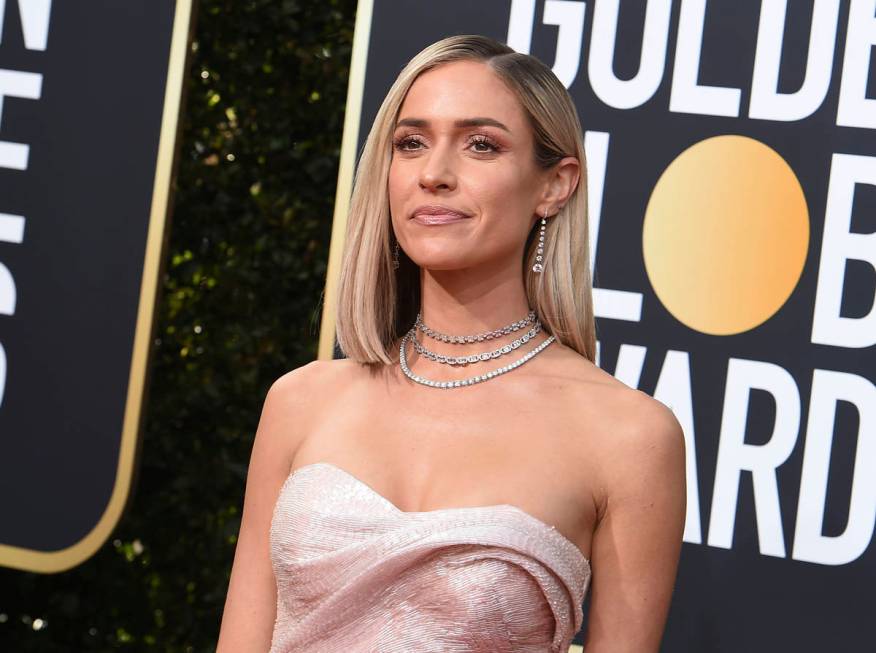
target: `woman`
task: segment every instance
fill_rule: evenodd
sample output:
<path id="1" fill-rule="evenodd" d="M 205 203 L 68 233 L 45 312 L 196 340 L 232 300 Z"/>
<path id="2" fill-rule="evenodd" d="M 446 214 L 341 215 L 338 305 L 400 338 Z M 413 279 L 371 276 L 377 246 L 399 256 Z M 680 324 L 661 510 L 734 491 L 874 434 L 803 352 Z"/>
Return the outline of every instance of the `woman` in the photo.
<path id="1" fill-rule="evenodd" d="M 582 599 L 592 591 L 585 653 L 657 652 L 676 575 L 685 511 L 684 448 L 681 428 L 669 409 L 642 392 L 629 388 L 595 365 L 595 330 L 591 301 L 583 139 L 576 111 L 564 87 L 544 64 L 483 36 L 454 36 L 427 47 L 406 66 L 384 100 L 361 154 L 349 213 L 337 309 L 337 340 L 347 359 L 313 362 L 278 379 L 267 394 L 253 447 L 240 532 L 218 646 L 219 653 L 248 651 L 475 652 L 565 652 L 582 623 Z"/>

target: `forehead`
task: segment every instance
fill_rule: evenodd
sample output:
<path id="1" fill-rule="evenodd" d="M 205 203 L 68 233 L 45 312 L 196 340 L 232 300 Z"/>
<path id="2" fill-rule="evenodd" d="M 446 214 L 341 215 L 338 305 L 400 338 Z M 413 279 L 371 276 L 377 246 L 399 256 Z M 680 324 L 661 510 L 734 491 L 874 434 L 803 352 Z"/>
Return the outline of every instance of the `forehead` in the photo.
<path id="1" fill-rule="evenodd" d="M 449 63 L 427 71 L 418 76 L 411 86 L 401 107 L 399 118 L 421 118 L 438 122 L 480 116 L 496 119 L 508 126 L 512 133 L 523 133 L 526 122 L 524 111 L 514 94 L 486 63 L 474 61 L 462 61 Z"/>

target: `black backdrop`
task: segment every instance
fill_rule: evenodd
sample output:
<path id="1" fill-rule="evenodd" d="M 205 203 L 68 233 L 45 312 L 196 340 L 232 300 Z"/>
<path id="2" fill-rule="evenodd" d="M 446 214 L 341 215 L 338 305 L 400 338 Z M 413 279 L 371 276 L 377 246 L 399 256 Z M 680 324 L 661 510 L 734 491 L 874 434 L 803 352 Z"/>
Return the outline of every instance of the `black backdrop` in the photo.
<path id="1" fill-rule="evenodd" d="M 869 589 L 876 578 L 876 554 L 870 545 L 876 513 L 876 306 L 876 133 L 876 1 L 823 3 L 812 32 L 813 2 L 795 3 L 786 16 L 755 2 L 647 2 L 647 14 L 641 3 L 512 0 L 430 3 L 408 0 L 361 2 L 372 10 L 357 153 L 384 96 L 404 64 L 424 46 L 451 34 L 482 33 L 534 55 L 555 68 L 575 101 L 586 134 L 594 259 L 600 366 L 672 407 L 685 429 L 689 458 L 689 506 L 679 574 L 664 641 L 663 651 L 872 651 L 875 633 Z M 701 248 L 732 264 L 729 291 L 677 304 L 686 279 L 659 277 L 658 262 L 677 275 L 685 270 L 677 260 Z M 719 143 L 701 190 L 689 175 L 678 193 L 657 192 L 673 162 Z M 722 243 L 721 220 L 744 219 L 735 204 L 765 211 L 736 242 Z M 696 229 L 671 232 L 673 215 L 690 214 L 694 195 L 715 209 L 693 217 Z M 590 50 L 616 35 L 608 66 Z M 771 171 L 767 186 L 755 188 L 747 169 Z M 738 194 L 711 198 L 708 189 L 727 190 L 726 180 L 739 180 Z M 618 80 L 633 80 L 640 71 L 652 80 L 635 88 L 611 81 L 611 70 Z M 753 92 L 759 32 L 761 37 L 757 98 Z M 645 236 L 646 216 L 651 222 L 652 243 Z M 645 32 L 649 49 L 640 67 Z M 615 30 L 610 11 L 620 5 Z M 775 96 L 790 95 L 790 108 Z M 770 306 L 756 308 L 755 295 Z"/>
<path id="2" fill-rule="evenodd" d="M 125 427 L 126 410 L 140 403 L 127 404 L 131 387 L 142 386 L 143 365 L 132 374 L 135 332 L 145 304 L 153 301 L 156 278 L 144 275 L 161 130 L 176 5 L 172 2 L 0 3 L 0 91 L 3 111 L 0 126 L 0 496 L 7 498 L 0 504 L 0 564 L 47 571 L 69 567 L 86 557 L 102 543 L 92 536 L 87 551 L 75 549 L 101 523 L 101 537 L 107 537 L 122 508 L 114 504 L 110 521 L 107 506 L 127 496 L 133 455 L 122 456 L 122 448 L 133 449 L 137 428 Z M 141 282 L 147 288 L 141 305 Z"/>

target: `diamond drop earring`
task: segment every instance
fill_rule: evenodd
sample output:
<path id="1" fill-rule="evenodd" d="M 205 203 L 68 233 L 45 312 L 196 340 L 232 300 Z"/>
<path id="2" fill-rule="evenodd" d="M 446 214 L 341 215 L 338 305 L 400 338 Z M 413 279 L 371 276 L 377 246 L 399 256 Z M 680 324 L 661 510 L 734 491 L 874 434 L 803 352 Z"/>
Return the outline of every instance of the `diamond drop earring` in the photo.
<path id="1" fill-rule="evenodd" d="M 397 240 L 395 242 L 393 258 L 392 261 L 393 269 L 396 270 L 399 268 L 399 244 Z"/>
<path id="2" fill-rule="evenodd" d="M 535 273 L 540 273 L 544 270 L 543 262 L 544 258 L 543 254 L 544 250 L 544 241 L 545 237 L 546 221 L 548 209 L 545 207 L 544 215 L 541 220 L 536 256 L 536 261 L 532 268 Z"/>

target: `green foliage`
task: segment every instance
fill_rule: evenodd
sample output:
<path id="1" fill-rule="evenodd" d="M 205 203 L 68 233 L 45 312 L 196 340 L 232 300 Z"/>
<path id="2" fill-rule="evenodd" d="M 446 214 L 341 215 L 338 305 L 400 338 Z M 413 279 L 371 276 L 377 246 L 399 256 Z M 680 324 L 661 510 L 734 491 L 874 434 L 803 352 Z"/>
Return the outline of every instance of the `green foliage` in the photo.
<path id="1" fill-rule="evenodd" d="M 355 0 L 247 0 L 203 0 L 199 6 L 188 74 L 173 210 L 152 357 L 139 470 L 128 510 L 108 542 L 90 560 L 65 573 L 46 575 L 0 569 L 0 651 L 142 651 L 209 652 L 215 648 L 239 524 L 248 459 L 261 405 L 273 379 L 315 358 L 336 180 L 356 5 Z"/>

